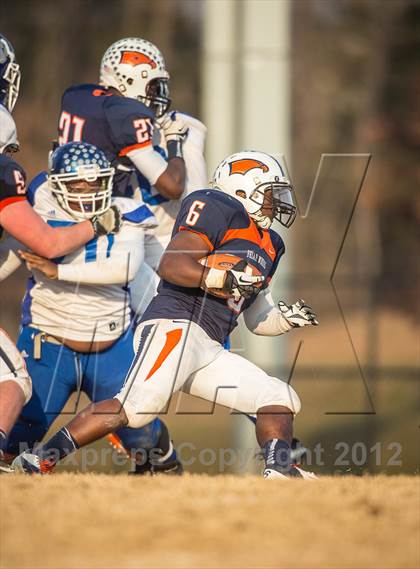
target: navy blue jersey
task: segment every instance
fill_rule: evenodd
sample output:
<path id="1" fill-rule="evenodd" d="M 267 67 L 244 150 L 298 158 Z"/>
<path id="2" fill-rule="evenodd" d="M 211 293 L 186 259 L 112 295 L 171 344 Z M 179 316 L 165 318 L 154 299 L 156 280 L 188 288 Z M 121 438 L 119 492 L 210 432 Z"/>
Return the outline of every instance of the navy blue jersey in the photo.
<path id="1" fill-rule="evenodd" d="M 190 231 L 200 236 L 213 252 L 232 254 L 243 259 L 258 270 L 266 277 L 265 284 L 269 283 L 285 250 L 283 240 L 274 230 L 259 230 L 239 201 L 217 190 L 200 190 L 190 194 L 182 201 L 181 208 L 175 223 L 172 236 L 181 231 Z M 257 295 L 245 300 L 222 299 L 209 294 L 198 288 L 181 287 L 161 279 L 158 289 L 158 295 L 154 298 L 143 316 L 142 321 L 158 318 L 183 319 L 192 320 L 201 326 L 211 338 L 222 343 L 236 326 L 239 314 L 253 303 Z"/>
<path id="2" fill-rule="evenodd" d="M 114 179 L 114 194 L 125 196 L 131 173 L 134 169 L 131 162 L 126 156 L 129 151 L 152 145 L 153 125 L 154 115 L 152 110 L 139 101 L 114 94 L 110 90 L 95 84 L 84 84 L 70 87 L 63 93 L 58 129 L 60 145 L 73 141 L 84 141 L 102 149 L 116 171 Z"/>
<path id="3" fill-rule="evenodd" d="M 19 201 L 26 200 L 26 175 L 22 167 L 12 159 L 6 155 L 0 154 L 0 211 L 8 205 Z M 2 233 L 2 229 L 0 227 L 0 237 Z"/>

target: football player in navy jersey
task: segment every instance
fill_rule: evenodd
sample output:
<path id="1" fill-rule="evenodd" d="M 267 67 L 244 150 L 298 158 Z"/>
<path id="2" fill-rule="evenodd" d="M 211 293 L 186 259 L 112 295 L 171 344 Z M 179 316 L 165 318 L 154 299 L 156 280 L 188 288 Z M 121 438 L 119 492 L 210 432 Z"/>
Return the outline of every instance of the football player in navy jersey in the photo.
<path id="1" fill-rule="evenodd" d="M 27 200 L 26 193 L 26 176 L 23 168 L 12 159 L 12 154 L 19 149 L 15 124 L 11 115 L 4 106 L 0 104 L 0 238 L 4 230 L 34 252 L 48 258 L 58 257 L 82 246 L 96 236 L 118 231 L 121 217 L 118 209 L 115 208 L 91 220 L 82 222 L 70 227 L 52 228 L 37 215 Z M 28 401 L 31 395 L 31 381 L 22 358 L 13 343 L 4 331 L 0 328 L 0 471 L 7 471 L 8 467 L 2 463 L 2 455 L 7 443 L 7 437 L 24 403 Z M 0 270 L 5 270 L 10 259 L 6 259 Z"/>
<path id="2" fill-rule="evenodd" d="M 114 194 L 128 197 L 130 179 L 135 167 L 165 198 L 178 199 L 184 190 L 185 178 L 185 167 L 182 151 L 183 142 L 188 132 L 188 127 L 180 116 L 173 112 L 165 116 L 170 104 L 168 93 L 168 74 L 162 54 L 151 42 L 138 38 L 124 38 L 111 45 L 104 54 L 101 64 L 99 84 L 85 84 L 73 86 L 66 90 L 62 98 L 58 129 L 60 145 L 73 141 L 85 141 L 102 149 L 116 171 L 114 183 Z M 160 127 L 163 131 L 168 147 L 168 162 L 153 148 L 152 139 L 155 119 L 160 117 L 162 121 Z"/>
<path id="3" fill-rule="evenodd" d="M 312 309 L 301 300 L 290 306 L 282 302 L 275 306 L 270 291 L 269 283 L 284 252 L 284 244 L 280 236 L 269 227 L 276 218 L 283 226 L 290 227 L 296 216 L 292 188 L 275 158 L 261 152 L 247 151 L 230 156 L 219 165 L 214 174 L 213 189 L 196 191 L 185 198 L 175 224 L 172 239 L 163 256 L 159 268 L 161 279 L 157 295 L 148 307 L 136 332 L 138 350 L 123 387 L 114 399 L 91 405 L 68 424 L 66 432 L 61 431 L 34 453 L 24 453 L 16 459 L 15 466 L 25 471 L 43 472 L 48 470 L 57 457 L 68 453 L 70 435 L 74 449 L 86 444 L 121 426 L 138 427 L 144 425 L 166 407 L 172 394 L 181 390 L 240 412 L 256 415 L 256 435 L 265 457 L 264 476 L 268 478 L 315 477 L 293 464 L 291 448 L 293 419 L 300 409 L 300 398 L 289 384 L 269 375 L 246 359 L 223 348 L 222 343 L 236 325 L 239 314 L 243 313 L 247 327 L 255 334 L 273 336 L 282 334 L 295 327 L 318 324 Z M 230 268 L 222 267 L 229 255 L 235 259 Z M 225 260 L 215 267 L 212 258 Z"/>

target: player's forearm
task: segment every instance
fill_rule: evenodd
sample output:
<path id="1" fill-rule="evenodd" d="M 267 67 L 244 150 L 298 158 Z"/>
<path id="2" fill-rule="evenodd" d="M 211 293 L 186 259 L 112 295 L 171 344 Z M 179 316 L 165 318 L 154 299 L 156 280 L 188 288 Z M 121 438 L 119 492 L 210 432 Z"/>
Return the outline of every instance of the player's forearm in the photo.
<path id="1" fill-rule="evenodd" d="M 83 222 L 70 227 L 57 228 L 53 228 L 43 221 L 39 215 L 35 212 L 28 202 L 21 202 L 13 204 L 2 210 L 0 220 L 2 227 L 25 246 L 37 254 L 50 259 L 64 255 L 80 247 L 94 237 L 94 232 L 92 224 L 88 221 Z"/>
<path id="2" fill-rule="evenodd" d="M 84 245 L 89 241 L 94 238 L 94 232 L 93 227 L 90 221 L 84 221 L 73 226 L 60 228 L 48 228 L 51 230 L 46 240 L 43 245 L 46 249 L 45 253 L 38 253 L 33 247 L 34 252 L 51 259 L 65 255 L 79 248 Z"/>
<path id="3" fill-rule="evenodd" d="M 287 332 L 293 328 L 287 321 L 280 311 L 275 305 L 268 288 L 260 293 L 252 305 L 244 311 L 244 320 L 247 327 L 251 332 L 257 335 L 268 336 L 276 336 Z"/>
<path id="4" fill-rule="evenodd" d="M 208 273 L 209 269 L 199 263 L 187 253 L 176 251 L 166 251 L 161 260 L 158 269 L 158 273 L 161 278 L 173 284 L 190 288 L 197 288 L 201 287 Z"/>
<path id="5" fill-rule="evenodd" d="M 133 279 L 140 267 L 142 259 L 141 253 L 132 252 L 131 254 L 115 256 L 104 261 L 92 263 L 64 264 L 58 266 L 58 279 L 63 281 L 94 285 L 127 284 Z"/>
<path id="6" fill-rule="evenodd" d="M 174 157 L 169 159 L 167 168 L 156 181 L 155 186 L 161 195 L 169 199 L 178 199 L 182 196 L 185 186 L 186 172 L 185 163 L 183 159 L 179 157 Z"/>

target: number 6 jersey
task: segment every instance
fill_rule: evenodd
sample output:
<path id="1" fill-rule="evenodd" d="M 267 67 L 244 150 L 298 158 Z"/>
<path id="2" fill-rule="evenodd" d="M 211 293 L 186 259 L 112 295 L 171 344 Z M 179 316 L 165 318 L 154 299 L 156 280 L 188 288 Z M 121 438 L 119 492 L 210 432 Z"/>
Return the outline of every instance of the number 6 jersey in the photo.
<path id="1" fill-rule="evenodd" d="M 259 230 L 240 202 L 232 197 L 217 190 L 201 190 L 190 193 L 182 202 L 181 208 L 176 220 L 172 236 L 181 231 L 189 231 L 199 236 L 206 244 L 212 252 L 232 254 L 243 259 L 258 270 L 265 278 L 265 285 L 269 283 L 285 250 L 283 240 L 274 230 Z M 154 297 L 141 321 L 160 318 L 171 319 L 187 319 L 199 324 L 212 339 L 222 343 L 236 326 L 239 315 L 255 301 L 257 294 L 246 300 L 242 298 L 237 302 L 232 299 L 224 299 L 213 296 L 198 288 L 183 287 L 161 280 L 158 290 L 158 295 Z"/>

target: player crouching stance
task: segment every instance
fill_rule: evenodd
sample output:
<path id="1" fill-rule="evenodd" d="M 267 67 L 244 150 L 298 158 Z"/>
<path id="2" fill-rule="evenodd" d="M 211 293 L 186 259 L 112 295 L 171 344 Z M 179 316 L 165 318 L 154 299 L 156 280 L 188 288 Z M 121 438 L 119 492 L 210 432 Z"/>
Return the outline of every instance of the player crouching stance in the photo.
<path id="1" fill-rule="evenodd" d="M 148 307 L 136 332 L 137 353 L 122 389 L 114 398 L 88 407 L 67 425 L 66 433 L 75 448 L 89 443 L 122 426 L 137 428 L 146 424 L 166 407 L 172 394 L 180 390 L 244 413 L 256 414 L 256 435 L 265 457 L 264 476 L 270 478 L 313 477 L 291 463 L 292 419 L 300 410 L 300 398 L 289 384 L 267 375 L 264 371 L 245 359 L 224 349 L 221 343 L 236 325 L 238 316 L 243 312 L 248 329 L 257 334 L 274 336 L 287 332 L 294 327 L 318 324 L 314 313 L 301 300 L 290 307 L 281 302 L 278 309 L 274 304 L 268 285 L 284 252 L 284 245 L 280 236 L 269 228 L 274 218 L 286 227 L 290 227 L 296 215 L 291 186 L 277 161 L 267 154 L 249 151 L 232 155 L 223 161 L 215 171 L 212 190 L 200 190 L 189 195 L 183 202 L 173 230 L 173 236 L 161 260 L 159 272 L 162 279 L 156 296 Z M 25 471 L 39 472 L 48 468 L 57 457 L 57 447 L 64 436 L 61 431 L 33 453 L 24 453 L 16 459 L 15 466 Z"/>

